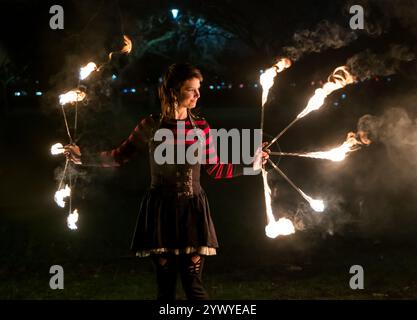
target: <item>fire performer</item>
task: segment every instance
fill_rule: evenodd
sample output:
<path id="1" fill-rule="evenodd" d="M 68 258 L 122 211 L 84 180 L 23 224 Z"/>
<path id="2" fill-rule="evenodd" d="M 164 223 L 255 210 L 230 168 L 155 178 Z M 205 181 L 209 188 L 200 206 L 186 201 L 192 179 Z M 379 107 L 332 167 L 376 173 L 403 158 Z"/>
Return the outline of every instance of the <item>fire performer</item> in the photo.
<path id="1" fill-rule="evenodd" d="M 155 160 L 154 153 L 160 142 L 155 139 L 155 132 L 159 129 L 170 129 L 174 134 L 174 140 L 170 143 L 185 145 L 184 152 L 195 143 L 201 143 L 205 145 L 202 163 L 209 175 L 216 179 L 231 178 L 242 174 L 243 169 L 242 165 L 221 163 L 214 147 L 209 125 L 204 118 L 195 116 L 192 111 L 200 97 L 200 83 L 203 79 L 201 72 L 196 68 L 188 64 L 174 64 L 167 69 L 159 91 L 162 111 L 160 115 L 151 115 L 140 121 L 128 138 L 119 147 L 112 150 L 98 153 L 94 157 L 81 155 L 80 148 L 75 145 L 65 146 L 65 153 L 68 159 L 77 164 L 86 164 L 93 159 L 102 167 L 119 166 L 126 162 L 136 153 L 147 150 L 150 154 L 151 180 L 150 188 L 143 197 L 131 246 L 131 250 L 139 257 L 150 256 L 155 264 L 158 295 L 159 300 L 175 300 L 177 271 L 179 271 L 185 293 L 189 300 L 208 299 L 202 280 L 203 263 L 206 256 L 215 255 L 218 244 L 215 229 L 211 218 L 209 204 L 206 194 L 200 185 L 200 163 L 191 164 L 187 161 L 183 164 L 158 164 Z M 200 139 L 195 139 L 190 141 L 186 138 L 180 139 L 178 125 L 183 122 L 186 136 L 189 130 L 201 129 L 203 133 Z M 262 159 L 265 164 L 269 156 L 267 152 L 262 151 Z"/>

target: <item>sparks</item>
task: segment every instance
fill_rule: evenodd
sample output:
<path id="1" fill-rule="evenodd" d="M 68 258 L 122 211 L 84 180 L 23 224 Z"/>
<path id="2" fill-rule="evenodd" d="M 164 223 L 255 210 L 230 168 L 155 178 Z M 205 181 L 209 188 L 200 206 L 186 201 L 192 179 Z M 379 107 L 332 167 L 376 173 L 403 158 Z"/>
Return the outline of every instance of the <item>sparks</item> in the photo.
<path id="1" fill-rule="evenodd" d="M 57 143 L 51 146 L 51 154 L 54 155 L 63 154 L 65 150 L 62 144 L 61 143 Z"/>
<path id="2" fill-rule="evenodd" d="M 79 217 L 78 210 L 76 209 L 72 212 L 74 213 L 70 213 L 67 218 L 67 224 L 68 228 L 72 230 L 76 230 L 78 228 L 76 224 L 76 221 L 77 223 Z"/>
<path id="3" fill-rule="evenodd" d="M 59 102 L 62 106 L 69 103 L 73 103 L 81 101 L 86 97 L 86 93 L 80 90 L 76 89 L 74 90 L 72 90 L 64 94 L 59 95 Z"/>
<path id="4" fill-rule="evenodd" d="M 291 66 L 291 60 L 290 60 L 286 58 L 282 58 L 273 66 L 265 71 L 260 77 L 260 83 L 262 87 L 263 91 L 262 96 L 262 106 L 264 106 L 267 101 L 268 96 L 270 88 L 272 87 L 274 83 L 274 79 L 278 73 L 282 72 L 282 71 Z"/>
<path id="5" fill-rule="evenodd" d="M 85 66 L 80 68 L 80 74 L 79 76 L 80 80 L 85 80 L 93 71 L 97 70 L 97 66 L 94 62 L 90 62 Z"/>
<path id="6" fill-rule="evenodd" d="M 71 194 L 71 188 L 67 185 L 64 186 L 66 187 L 55 192 L 54 199 L 58 206 L 64 208 L 66 203 L 65 204 L 64 198 L 69 197 Z"/>

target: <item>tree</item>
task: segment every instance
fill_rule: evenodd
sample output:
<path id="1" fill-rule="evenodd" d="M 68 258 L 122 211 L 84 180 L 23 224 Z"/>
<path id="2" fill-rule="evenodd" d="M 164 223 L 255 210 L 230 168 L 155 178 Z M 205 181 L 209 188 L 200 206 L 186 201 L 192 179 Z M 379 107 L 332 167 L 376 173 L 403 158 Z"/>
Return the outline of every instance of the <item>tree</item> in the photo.
<path id="1" fill-rule="evenodd" d="M 233 34 L 225 30 L 207 22 L 201 15 L 195 15 L 189 12 L 181 12 L 175 19 L 167 14 L 167 12 L 152 15 L 144 19 L 138 20 L 137 25 L 138 36 L 134 39 L 135 47 L 134 53 L 135 57 L 139 59 L 147 55 L 156 56 L 168 61 L 188 61 L 205 66 L 212 70 L 220 69 L 220 65 L 218 61 L 227 48 L 227 44 L 235 38 Z"/>

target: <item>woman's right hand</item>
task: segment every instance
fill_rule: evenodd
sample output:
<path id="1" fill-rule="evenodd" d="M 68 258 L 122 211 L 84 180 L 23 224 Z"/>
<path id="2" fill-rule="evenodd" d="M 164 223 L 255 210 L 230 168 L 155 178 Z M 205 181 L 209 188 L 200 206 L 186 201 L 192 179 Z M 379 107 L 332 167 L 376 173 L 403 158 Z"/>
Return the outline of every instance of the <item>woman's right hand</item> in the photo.
<path id="1" fill-rule="evenodd" d="M 80 149 L 77 145 L 73 144 L 69 144 L 65 146 L 64 147 L 64 154 L 68 160 L 74 163 L 75 164 L 81 165 L 82 164 L 81 157 L 81 153 Z"/>

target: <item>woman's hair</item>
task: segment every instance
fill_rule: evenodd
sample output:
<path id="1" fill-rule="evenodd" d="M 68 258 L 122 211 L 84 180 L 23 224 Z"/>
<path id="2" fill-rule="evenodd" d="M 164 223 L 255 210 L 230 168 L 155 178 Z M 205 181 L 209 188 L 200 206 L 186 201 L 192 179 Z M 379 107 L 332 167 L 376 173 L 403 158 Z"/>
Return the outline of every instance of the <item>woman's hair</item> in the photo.
<path id="1" fill-rule="evenodd" d="M 202 75 L 199 69 L 187 63 L 179 63 L 177 64 L 172 64 L 167 70 L 164 75 L 162 83 L 159 88 L 159 96 L 161 103 L 161 109 L 163 117 L 174 118 L 175 114 L 175 102 L 178 102 L 181 87 L 185 81 L 193 78 L 197 78 L 201 81 L 204 81 Z"/>

